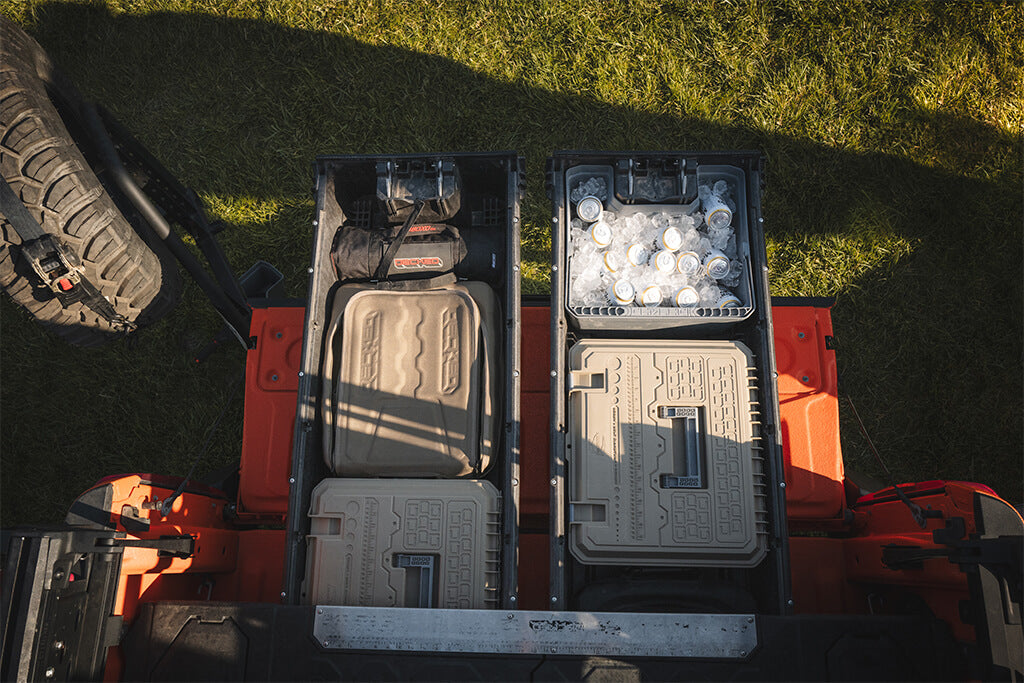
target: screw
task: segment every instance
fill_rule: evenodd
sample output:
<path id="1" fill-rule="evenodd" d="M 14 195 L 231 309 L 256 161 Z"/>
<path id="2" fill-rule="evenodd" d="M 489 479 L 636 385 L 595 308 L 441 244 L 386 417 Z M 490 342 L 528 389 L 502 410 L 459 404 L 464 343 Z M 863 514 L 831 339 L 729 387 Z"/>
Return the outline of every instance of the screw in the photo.
<path id="1" fill-rule="evenodd" d="M 518 486 L 519 483 L 517 478 L 513 478 L 511 482 L 512 486 Z M 513 600 L 516 598 L 512 597 Z"/>
<path id="2" fill-rule="evenodd" d="M 552 604 L 557 603 L 557 597 L 552 596 L 550 600 Z"/>
<path id="3" fill-rule="evenodd" d="M 739 654 L 740 654 L 741 657 L 745 657 L 747 654 L 748 653 L 744 650 L 741 650 Z"/>
<path id="4" fill-rule="evenodd" d="M 271 380 L 275 382 L 277 382 L 279 378 L 278 375 L 275 374 L 271 376 Z"/>
<path id="5" fill-rule="evenodd" d="M 748 617 L 747 619 L 747 623 L 752 623 L 754 622 L 754 618 L 752 617 Z"/>
<path id="6" fill-rule="evenodd" d="M 793 606 L 794 604 L 794 603 L 793 599 L 790 599 L 786 601 L 788 606 Z"/>
<path id="7" fill-rule="evenodd" d="M 323 640 L 323 645 L 324 647 L 328 647 L 329 646 L 329 642 L 325 640 L 324 642 Z"/>
<path id="8" fill-rule="evenodd" d="M 314 270 L 313 267 L 309 267 L 307 270 L 308 273 L 311 274 L 315 271 Z"/>
<path id="9" fill-rule="evenodd" d="M 299 371 L 298 373 L 298 377 L 304 377 L 304 373 L 303 371 Z"/>
<path id="10" fill-rule="evenodd" d="M 514 370 L 512 374 L 514 378 L 519 376 L 519 372 L 518 370 Z"/>
<path id="11" fill-rule="evenodd" d="M 557 480 L 556 478 L 552 478 L 550 481 L 550 485 L 552 486 L 556 486 L 557 484 Z"/>
<path id="12" fill-rule="evenodd" d="M 54 644 L 54 648 L 57 650 L 62 650 L 64 647 L 64 643 L 61 641 L 56 641 Z"/>
<path id="13" fill-rule="evenodd" d="M 318 221 L 313 219 L 312 224 L 314 227 L 318 225 Z"/>
<path id="14" fill-rule="evenodd" d="M 510 620 L 514 619 L 514 615 L 512 613 L 508 613 L 506 616 L 507 621 L 508 620 Z"/>
<path id="15" fill-rule="evenodd" d="M 55 669 L 52 667 L 50 667 L 46 669 L 45 673 L 45 677 L 48 678 L 53 678 L 55 674 Z"/>
<path id="16" fill-rule="evenodd" d="M 280 597 L 283 598 L 285 598 L 287 594 L 285 593 L 287 592 L 283 591 L 280 593 Z"/>
<path id="17" fill-rule="evenodd" d="M 554 647 L 550 647 L 550 651 L 551 653 L 555 653 L 556 652 L 556 648 Z"/>
<path id="18" fill-rule="evenodd" d="M 764 221 L 763 217 L 759 217 L 759 222 L 763 223 Z"/>
<path id="19" fill-rule="evenodd" d="M 509 599 L 511 603 L 512 602 L 516 602 L 517 598 L 515 595 L 511 595 Z"/>
<path id="20" fill-rule="evenodd" d="M 786 487 L 786 483 L 784 482 L 780 482 L 779 487 L 783 489 Z"/>
<path id="21" fill-rule="evenodd" d="M 292 484 L 296 483 L 295 482 L 294 476 L 289 478 L 289 483 Z M 282 598 L 284 595 L 284 593 L 282 593 Z"/>
<path id="22" fill-rule="evenodd" d="M 552 377 L 556 377 L 557 375 L 557 371 L 553 370 L 549 372 Z"/>
<path id="23" fill-rule="evenodd" d="M 514 217 L 513 219 L 513 223 L 517 223 L 519 222 L 519 218 L 518 217 Z"/>
<path id="24" fill-rule="evenodd" d="M 556 265 L 552 265 L 552 271 L 556 271 L 558 270 L 558 266 Z"/>
<path id="25" fill-rule="evenodd" d="M 552 218 L 552 222 L 557 224 L 558 220 L 557 216 L 553 216 Z"/>
<path id="26" fill-rule="evenodd" d="M 516 272 L 520 271 L 519 270 L 519 266 L 518 265 L 514 265 L 513 267 L 513 271 Z"/>
<path id="27" fill-rule="evenodd" d="M 317 610 L 317 614 L 323 615 L 323 609 L 319 608 Z"/>

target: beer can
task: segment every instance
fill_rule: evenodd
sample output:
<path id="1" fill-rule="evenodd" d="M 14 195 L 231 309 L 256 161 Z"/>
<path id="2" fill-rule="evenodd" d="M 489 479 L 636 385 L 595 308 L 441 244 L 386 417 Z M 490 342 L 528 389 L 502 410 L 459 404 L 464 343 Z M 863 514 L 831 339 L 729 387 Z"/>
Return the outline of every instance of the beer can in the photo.
<path id="1" fill-rule="evenodd" d="M 626 306 L 632 303 L 634 298 L 634 287 L 629 281 L 620 279 L 615 282 L 609 287 L 608 294 L 609 301 L 613 305 L 622 306 Z"/>
<path id="2" fill-rule="evenodd" d="M 654 253 L 650 258 L 649 265 L 660 273 L 671 273 L 676 267 L 676 259 L 674 254 L 670 251 L 666 250 L 662 250 Z"/>
<path id="3" fill-rule="evenodd" d="M 596 221 L 600 218 L 603 207 L 601 200 L 594 196 L 588 196 L 581 199 L 577 205 L 576 209 L 578 217 L 587 223 Z"/>
<path id="4" fill-rule="evenodd" d="M 655 285 L 650 285 L 636 292 L 635 300 L 638 305 L 649 307 L 656 307 L 661 304 L 663 296 L 659 287 Z"/>
<path id="5" fill-rule="evenodd" d="M 710 278 L 717 280 L 724 278 L 729 274 L 730 266 L 729 260 L 724 253 L 716 249 L 712 249 L 705 255 L 702 265 L 705 272 Z"/>
<path id="6" fill-rule="evenodd" d="M 685 307 L 696 306 L 700 300 L 700 295 L 694 287 L 690 286 L 684 286 L 674 294 L 673 301 L 677 307 Z"/>
<path id="7" fill-rule="evenodd" d="M 671 252 L 675 252 L 682 246 L 683 238 L 682 232 L 676 227 L 670 226 L 662 230 L 657 239 L 657 243 L 660 249 Z"/>
<path id="8" fill-rule="evenodd" d="M 720 309 L 726 308 L 741 307 L 741 302 L 739 298 L 730 292 L 723 292 L 722 296 L 715 302 L 715 307 Z"/>
<path id="9" fill-rule="evenodd" d="M 636 243 L 631 243 L 627 249 L 626 253 L 627 259 L 631 265 L 636 266 L 644 265 L 647 261 L 649 256 L 649 252 L 642 244 Z"/>
<path id="10" fill-rule="evenodd" d="M 705 220 L 709 228 L 724 228 L 730 225 L 732 220 L 732 213 L 728 206 L 716 195 L 712 194 L 702 202 L 705 216 Z"/>
<path id="11" fill-rule="evenodd" d="M 619 252 L 612 250 L 610 250 L 603 253 L 603 263 L 605 270 L 611 273 L 615 273 L 619 271 L 623 264 L 623 258 Z"/>
<path id="12" fill-rule="evenodd" d="M 676 268 L 678 272 L 688 275 L 692 275 L 698 272 L 701 267 L 701 260 L 698 254 L 693 251 L 687 251 L 679 254 L 676 263 Z"/>
<path id="13" fill-rule="evenodd" d="M 600 248 L 608 247 L 612 240 L 612 231 L 609 225 L 603 221 L 599 220 L 592 224 L 589 232 L 591 240 Z"/>

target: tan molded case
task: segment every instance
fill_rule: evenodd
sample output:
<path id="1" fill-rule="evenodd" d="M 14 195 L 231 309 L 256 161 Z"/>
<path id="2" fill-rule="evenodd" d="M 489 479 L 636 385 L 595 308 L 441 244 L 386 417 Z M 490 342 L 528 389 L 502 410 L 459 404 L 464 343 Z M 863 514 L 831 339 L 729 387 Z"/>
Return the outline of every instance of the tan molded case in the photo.
<path id="1" fill-rule="evenodd" d="M 569 467 L 569 548 L 580 563 L 612 565 L 750 567 L 757 565 L 766 553 L 766 522 L 763 461 L 754 443 L 753 354 L 741 343 L 720 341 L 588 340 L 575 344 L 569 352 L 569 436 L 566 457 Z"/>
<path id="2" fill-rule="evenodd" d="M 467 282 L 427 291 L 380 291 L 357 285 L 340 287 L 335 294 L 334 317 L 328 333 L 324 369 L 323 413 L 325 462 L 334 473 L 343 476 L 439 477 L 478 476 L 488 468 L 495 446 L 498 408 L 497 343 L 498 306 L 492 289 L 484 283 Z"/>
<path id="3" fill-rule="evenodd" d="M 490 482 L 469 480 L 325 479 L 312 491 L 310 511 L 311 523 L 304 601 L 309 604 L 396 607 L 492 608 L 497 604 L 500 539 L 500 495 Z"/>

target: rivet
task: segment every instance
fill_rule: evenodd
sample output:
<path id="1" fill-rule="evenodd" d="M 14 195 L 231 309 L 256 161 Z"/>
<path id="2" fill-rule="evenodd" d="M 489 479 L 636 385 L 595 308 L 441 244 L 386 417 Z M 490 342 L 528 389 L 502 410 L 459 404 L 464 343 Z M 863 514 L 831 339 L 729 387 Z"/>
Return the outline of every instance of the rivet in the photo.
<path id="1" fill-rule="evenodd" d="M 313 274 L 314 270 L 313 267 L 309 267 L 307 270 L 307 271 L 309 274 Z"/>
<path id="2" fill-rule="evenodd" d="M 54 644 L 54 648 L 58 650 L 62 650 L 64 648 L 64 644 L 63 641 L 56 641 Z"/>
<path id="3" fill-rule="evenodd" d="M 759 222 L 763 223 L 764 221 L 763 217 L 759 217 Z"/>
<path id="4" fill-rule="evenodd" d="M 279 332 L 277 332 L 275 336 L 277 339 L 281 339 L 283 337 L 283 333 Z"/>
<path id="5" fill-rule="evenodd" d="M 803 332 L 799 332 L 801 333 L 798 333 L 798 338 L 802 339 L 805 338 L 805 334 Z"/>
<path id="6" fill-rule="evenodd" d="M 317 614 L 323 615 L 323 609 L 319 608 L 317 610 Z"/>
<path id="7" fill-rule="evenodd" d="M 512 374 L 514 378 L 519 376 L 519 372 L 518 370 L 514 370 Z"/>
<path id="8" fill-rule="evenodd" d="M 278 375 L 275 374 L 271 376 L 271 380 L 275 382 L 277 382 L 279 378 Z"/>
<path id="9" fill-rule="evenodd" d="M 512 486 L 518 486 L 519 482 L 517 478 L 513 478 L 511 481 Z"/>
<path id="10" fill-rule="evenodd" d="M 740 654 L 741 657 L 745 657 L 747 654 L 748 653 L 744 650 L 741 650 L 739 654 Z"/>
<path id="11" fill-rule="evenodd" d="M 784 482 L 780 482 L 779 487 L 783 489 L 786 488 L 786 483 Z"/>
<path id="12" fill-rule="evenodd" d="M 553 370 L 551 372 L 550 370 L 550 375 L 553 377 L 557 376 L 557 371 Z"/>
<path id="13" fill-rule="evenodd" d="M 53 678 L 55 674 L 55 669 L 52 667 L 50 667 L 46 669 L 45 673 L 45 677 L 48 678 Z"/>
<path id="14" fill-rule="evenodd" d="M 517 223 L 519 222 L 519 218 L 518 217 L 514 217 L 513 219 L 513 223 Z"/>
<path id="15" fill-rule="evenodd" d="M 318 221 L 313 219 L 312 224 L 314 227 L 318 225 Z"/>
<path id="16" fill-rule="evenodd" d="M 287 594 L 285 591 L 283 591 L 280 593 L 280 597 L 282 598 L 285 598 Z"/>
<path id="17" fill-rule="evenodd" d="M 793 606 L 794 604 L 794 600 L 792 599 L 787 600 L 787 606 Z"/>
<path id="18" fill-rule="evenodd" d="M 295 482 L 295 481 L 294 477 L 290 477 L 289 480 L 289 484 L 294 484 Z M 282 592 L 282 596 L 284 595 Z"/>
<path id="19" fill-rule="evenodd" d="M 519 270 L 519 266 L 518 265 L 514 265 L 513 267 L 513 271 L 516 272 L 520 271 Z"/>
<path id="20" fill-rule="evenodd" d="M 552 271 L 556 271 L 558 270 L 558 266 L 556 265 L 552 265 Z"/>
<path id="21" fill-rule="evenodd" d="M 303 371 L 299 371 L 298 373 L 298 377 L 304 377 L 304 373 Z"/>
<path id="22" fill-rule="evenodd" d="M 555 223 L 559 222 L 558 221 L 557 215 L 552 217 L 552 222 Z"/>
<path id="23" fill-rule="evenodd" d="M 801 380 L 806 383 L 807 382 L 809 381 L 809 377 L 807 376 L 802 376 Z"/>
<path id="24" fill-rule="evenodd" d="M 550 599 L 551 603 L 557 603 L 557 597 L 552 596 Z"/>
<path id="25" fill-rule="evenodd" d="M 510 620 L 514 619 L 514 615 L 512 613 L 508 613 L 506 616 L 507 621 L 508 620 Z"/>
<path id="26" fill-rule="evenodd" d="M 747 623 L 752 623 L 754 622 L 754 618 L 752 617 L 748 617 L 747 619 Z"/>
<path id="27" fill-rule="evenodd" d="M 324 647 L 328 647 L 329 646 L 329 642 L 325 640 L 324 642 L 323 640 L 323 645 Z"/>
<path id="28" fill-rule="evenodd" d="M 550 481 L 550 485 L 552 486 L 556 486 L 557 484 L 557 480 L 556 478 L 552 478 Z"/>

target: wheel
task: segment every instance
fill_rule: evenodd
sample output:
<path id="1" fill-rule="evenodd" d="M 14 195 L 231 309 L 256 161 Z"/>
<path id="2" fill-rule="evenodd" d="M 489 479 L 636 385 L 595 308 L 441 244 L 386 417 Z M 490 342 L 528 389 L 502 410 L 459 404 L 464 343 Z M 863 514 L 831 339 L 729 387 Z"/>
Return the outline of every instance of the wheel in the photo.
<path id="1" fill-rule="evenodd" d="M 60 112 L 75 111 L 82 99 L 68 79 L 56 69 L 41 46 L 11 21 L 0 15 L 0 173 L 47 233 L 58 235 L 65 245 L 77 254 L 85 270 L 84 275 L 113 305 L 116 312 L 139 327 L 152 323 L 171 310 L 181 296 L 181 280 L 174 262 L 156 237 L 148 236 L 149 243 L 134 228 L 102 184 L 68 129 L 81 130 L 70 120 L 67 126 Z M 40 286 L 30 266 L 19 255 L 21 239 L 4 217 L 0 216 L 0 286 L 38 321 L 70 343 L 82 346 L 98 345 L 124 334 L 93 310 L 81 303 L 63 307 L 50 291 Z"/>

